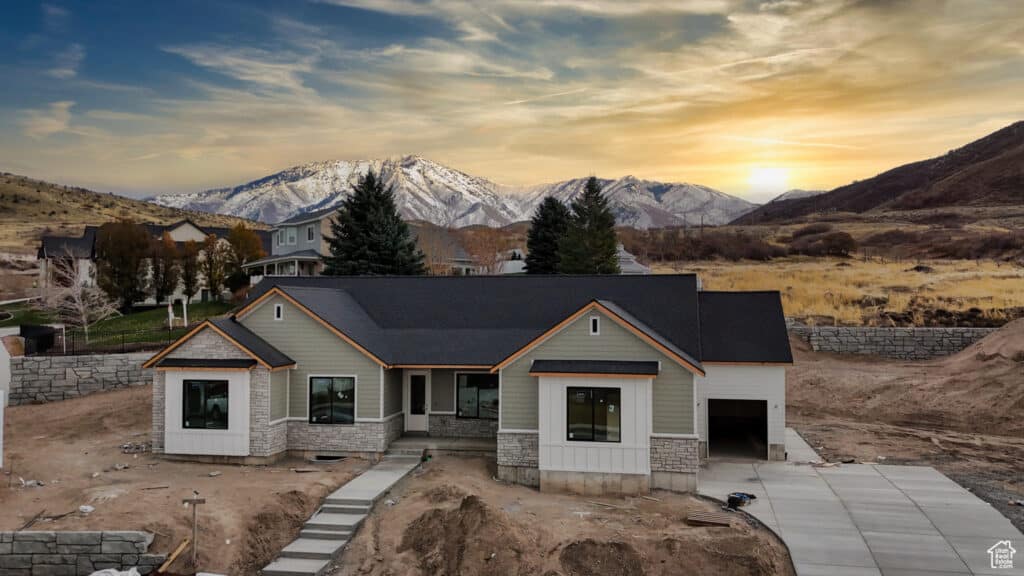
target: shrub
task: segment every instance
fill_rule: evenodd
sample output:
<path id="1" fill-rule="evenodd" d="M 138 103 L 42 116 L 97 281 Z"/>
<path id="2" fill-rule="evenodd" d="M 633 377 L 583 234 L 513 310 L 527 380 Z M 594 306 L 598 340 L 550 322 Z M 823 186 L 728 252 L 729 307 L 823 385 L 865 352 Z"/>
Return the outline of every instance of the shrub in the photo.
<path id="1" fill-rule="evenodd" d="M 790 249 L 791 253 L 813 256 L 847 256 L 857 248 L 857 243 L 849 233 L 838 231 L 821 234 L 800 237 L 791 242 Z"/>
<path id="2" fill-rule="evenodd" d="M 807 236 L 823 234 L 832 231 L 832 225 L 825 223 L 813 223 L 815 224 L 810 224 L 794 231 L 791 236 L 793 240 Z"/>

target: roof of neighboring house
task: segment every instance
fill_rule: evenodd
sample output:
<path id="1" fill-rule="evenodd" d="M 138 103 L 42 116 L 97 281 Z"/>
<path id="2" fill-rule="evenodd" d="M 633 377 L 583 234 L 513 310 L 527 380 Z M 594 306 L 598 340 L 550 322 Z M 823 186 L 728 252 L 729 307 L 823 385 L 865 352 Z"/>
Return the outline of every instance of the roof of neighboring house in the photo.
<path id="1" fill-rule="evenodd" d="M 778 291 L 736 292 L 700 291 L 699 296 L 702 361 L 710 362 L 792 363 L 792 356 L 780 296 Z"/>
<path id="2" fill-rule="evenodd" d="M 275 228 L 284 225 L 298 224 L 322 219 L 322 218 L 331 214 L 340 208 L 336 205 L 331 207 L 297 214 L 274 225 Z"/>
<path id="3" fill-rule="evenodd" d="M 659 361 L 629 361 L 607 360 L 551 360 L 537 359 L 532 362 L 530 373 L 557 374 L 595 374 L 618 375 L 649 375 L 654 376 L 659 373 Z"/>
<path id="4" fill-rule="evenodd" d="M 180 358 L 164 358 L 156 363 L 156 367 L 169 368 L 250 368 L 258 363 L 252 359 L 202 359 Z"/>
<path id="5" fill-rule="evenodd" d="M 621 274 L 651 274 L 650 268 L 640 263 L 633 254 L 626 251 L 622 243 L 617 245 L 617 257 Z"/>
<path id="6" fill-rule="evenodd" d="M 661 275 L 545 276 L 539 275 L 444 277 L 418 276 L 314 277 L 267 277 L 254 288 L 240 314 L 274 287 L 387 365 L 470 365 L 495 366 L 589 305 L 600 304 L 659 346 L 698 367 L 703 359 L 701 338 L 713 338 L 719 347 L 715 360 L 735 351 L 719 344 L 733 336 L 724 332 L 733 328 L 701 325 L 696 276 L 688 275 Z M 782 314 L 762 318 L 773 323 L 769 332 L 741 328 L 742 337 L 765 350 L 757 355 L 779 363 L 792 361 Z M 742 359 L 751 355 L 751 351 L 743 349 Z"/>
<path id="7" fill-rule="evenodd" d="M 86 226 L 82 237 L 48 236 L 43 236 L 37 258 L 58 257 L 68 249 L 76 258 L 92 258 L 100 226 Z M 206 234 L 212 234 L 218 237 L 226 239 L 231 229 L 226 227 L 202 227 L 189 220 L 182 220 L 168 225 L 149 223 L 143 223 L 142 226 L 155 238 L 161 237 L 164 232 L 175 229 L 184 224 L 190 224 Z M 272 246 L 272 238 L 270 232 L 265 230 L 253 230 L 260 239 L 264 252 L 270 255 Z M 177 241 L 178 249 L 182 247 L 184 243 Z"/>
<path id="8" fill-rule="evenodd" d="M 208 320 L 211 324 L 222 331 L 229 337 L 271 367 L 277 367 L 293 365 L 295 361 L 232 318 L 218 318 Z"/>

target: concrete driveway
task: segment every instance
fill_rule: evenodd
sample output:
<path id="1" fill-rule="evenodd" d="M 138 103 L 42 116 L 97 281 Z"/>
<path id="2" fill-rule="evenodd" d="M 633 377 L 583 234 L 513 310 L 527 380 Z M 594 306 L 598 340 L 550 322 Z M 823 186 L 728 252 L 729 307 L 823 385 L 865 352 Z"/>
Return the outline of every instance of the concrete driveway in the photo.
<path id="1" fill-rule="evenodd" d="M 699 492 L 722 500 L 730 492 L 740 491 L 754 494 L 758 497 L 746 510 L 774 530 L 787 543 L 799 576 L 890 576 L 974 574 L 1024 575 L 1024 536 L 994 508 L 931 467 L 859 464 L 824 469 L 801 463 L 818 457 L 794 431 L 787 430 L 787 448 L 792 462 L 744 462 L 712 460 L 700 473 Z M 1021 551 L 1012 569 L 990 567 L 989 547 L 1006 540 Z"/>

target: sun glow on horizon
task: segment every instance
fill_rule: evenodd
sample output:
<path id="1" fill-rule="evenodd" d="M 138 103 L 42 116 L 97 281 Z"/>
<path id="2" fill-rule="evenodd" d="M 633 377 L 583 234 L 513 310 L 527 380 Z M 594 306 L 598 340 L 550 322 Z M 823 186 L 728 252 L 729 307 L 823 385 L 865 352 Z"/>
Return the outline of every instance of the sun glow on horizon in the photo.
<path id="1" fill-rule="evenodd" d="M 758 166 L 751 169 L 750 174 L 747 181 L 752 192 L 759 193 L 780 193 L 787 190 L 789 178 L 789 169 L 778 167 L 768 167 Z"/>

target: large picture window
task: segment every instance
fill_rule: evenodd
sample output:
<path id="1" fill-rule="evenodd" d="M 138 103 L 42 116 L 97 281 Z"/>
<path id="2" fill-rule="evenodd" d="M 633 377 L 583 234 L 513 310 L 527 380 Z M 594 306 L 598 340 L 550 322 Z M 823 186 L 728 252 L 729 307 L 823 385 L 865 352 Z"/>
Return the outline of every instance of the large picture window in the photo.
<path id="1" fill-rule="evenodd" d="M 184 395 L 183 404 L 183 429 L 205 429 L 224 430 L 228 429 L 228 403 L 229 391 L 228 382 L 223 380 L 183 380 Z"/>
<path id="2" fill-rule="evenodd" d="M 459 373 L 457 377 L 457 416 L 463 418 L 497 419 L 499 411 L 498 378 L 497 374 L 477 373 Z"/>
<path id="3" fill-rule="evenodd" d="M 355 394 L 355 379 L 351 377 L 310 377 L 309 418 L 310 423 L 319 424 L 354 424 Z"/>
<path id="4" fill-rule="evenodd" d="M 567 392 L 567 439 L 571 441 L 621 442 L 621 392 L 619 388 L 600 388 L 568 387 Z"/>

